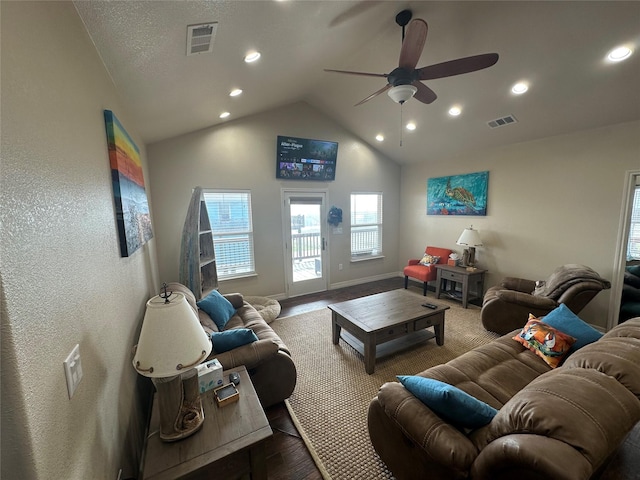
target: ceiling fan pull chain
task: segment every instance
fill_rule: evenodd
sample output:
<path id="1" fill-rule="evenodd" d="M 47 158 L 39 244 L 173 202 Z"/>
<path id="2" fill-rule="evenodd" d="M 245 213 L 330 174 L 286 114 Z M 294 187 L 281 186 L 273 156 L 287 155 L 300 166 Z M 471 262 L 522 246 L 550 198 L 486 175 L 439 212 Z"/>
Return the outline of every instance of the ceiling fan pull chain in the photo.
<path id="1" fill-rule="evenodd" d="M 402 112 L 403 114 L 403 105 L 401 102 L 400 107 L 400 147 L 402 147 L 403 131 L 402 127 L 403 117 Z"/>

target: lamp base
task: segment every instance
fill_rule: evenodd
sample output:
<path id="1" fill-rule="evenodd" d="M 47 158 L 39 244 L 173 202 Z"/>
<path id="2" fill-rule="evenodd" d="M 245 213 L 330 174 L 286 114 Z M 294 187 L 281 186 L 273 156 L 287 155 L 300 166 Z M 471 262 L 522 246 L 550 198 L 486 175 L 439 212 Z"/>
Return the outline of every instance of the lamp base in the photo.
<path id="1" fill-rule="evenodd" d="M 464 249 L 463 253 L 462 266 L 467 267 L 474 267 L 475 265 L 475 247 L 469 247 L 468 249 Z"/>
<path id="2" fill-rule="evenodd" d="M 197 371 L 192 369 L 184 374 L 166 378 L 155 378 L 154 383 L 157 389 L 160 420 L 160 439 L 166 442 L 174 442 L 185 438 L 197 432 L 202 426 L 204 422 L 204 414 L 200 397 Z"/>

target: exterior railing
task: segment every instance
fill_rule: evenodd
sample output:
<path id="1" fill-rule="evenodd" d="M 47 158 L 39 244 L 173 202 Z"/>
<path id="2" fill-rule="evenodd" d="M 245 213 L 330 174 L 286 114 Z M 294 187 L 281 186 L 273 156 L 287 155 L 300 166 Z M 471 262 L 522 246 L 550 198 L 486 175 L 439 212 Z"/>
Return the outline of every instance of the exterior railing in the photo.
<path id="1" fill-rule="evenodd" d="M 321 236 L 319 232 L 315 233 L 292 233 L 292 260 L 302 260 L 321 256 Z"/>
<path id="2" fill-rule="evenodd" d="M 368 226 L 366 227 L 352 227 L 351 234 L 351 249 L 352 255 L 374 255 L 379 254 L 380 243 L 379 238 L 379 228 L 376 226 Z"/>
<path id="3" fill-rule="evenodd" d="M 292 233 L 292 259 L 300 261 L 321 256 L 322 243 L 320 232 L 314 233 Z M 379 232 L 378 227 L 357 227 L 352 230 L 351 235 L 351 248 L 354 255 L 362 254 L 367 255 L 374 255 L 379 253 Z"/>

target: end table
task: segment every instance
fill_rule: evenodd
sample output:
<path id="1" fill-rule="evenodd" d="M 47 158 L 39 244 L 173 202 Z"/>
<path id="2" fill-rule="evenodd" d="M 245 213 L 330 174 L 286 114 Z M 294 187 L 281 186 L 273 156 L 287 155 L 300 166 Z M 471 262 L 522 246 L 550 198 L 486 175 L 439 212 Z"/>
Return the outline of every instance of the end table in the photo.
<path id="1" fill-rule="evenodd" d="M 483 299 L 484 276 L 487 271 L 480 269 L 468 270 L 464 267 L 452 266 L 451 265 L 437 264 L 435 266 L 437 270 L 436 293 L 436 298 L 440 298 L 441 293 L 447 293 L 452 298 L 462 302 L 463 308 L 467 308 L 469 300 L 478 298 Z M 451 281 L 462 285 L 461 299 L 453 294 L 455 291 L 455 283 L 451 289 L 446 288 L 446 281 Z M 444 291 L 442 288 L 443 281 L 445 285 Z M 469 288 L 473 285 L 473 289 Z"/>
<path id="2" fill-rule="evenodd" d="M 142 478 L 155 480 L 212 478 L 231 480 L 242 478 L 267 480 L 265 442 L 273 434 L 245 366 L 223 371 L 226 384 L 230 372 L 239 372 L 240 382 L 237 388 L 240 394 L 238 401 L 222 407 L 218 407 L 212 389 L 201 395 L 205 419 L 201 429 L 191 436 L 180 441 L 169 443 L 161 441 L 159 437 L 159 418 L 157 398 L 154 398 L 144 461 Z"/>

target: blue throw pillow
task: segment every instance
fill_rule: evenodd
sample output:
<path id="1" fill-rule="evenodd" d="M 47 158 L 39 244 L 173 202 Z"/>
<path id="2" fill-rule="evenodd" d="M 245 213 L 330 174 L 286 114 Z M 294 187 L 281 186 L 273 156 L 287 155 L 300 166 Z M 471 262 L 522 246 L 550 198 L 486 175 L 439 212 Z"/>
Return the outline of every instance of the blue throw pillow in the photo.
<path id="1" fill-rule="evenodd" d="M 231 317 L 235 314 L 236 311 L 231 303 L 218 292 L 219 291 L 214 290 L 206 297 L 198 302 L 197 301 L 197 306 L 208 314 L 214 322 L 220 331 L 222 331 Z"/>
<path id="2" fill-rule="evenodd" d="M 248 344 L 258 340 L 257 336 L 255 334 L 251 329 L 233 329 L 228 331 L 218 332 L 212 332 L 211 337 L 213 348 L 216 353 L 222 353 L 231 350 L 240 346 Z"/>
<path id="3" fill-rule="evenodd" d="M 577 316 L 564 304 L 560 304 L 560 306 L 554 309 L 541 320 L 545 323 L 564 333 L 573 337 L 577 340 L 572 346 L 568 352 L 571 353 L 586 345 L 594 342 L 601 338 L 603 334 L 586 323 Z"/>
<path id="4" fill-rule="evenodd" d="M 397 376 L 398 380 L 414 395 L 442 418 L 459 427 L 473 429 L 478 428 L 489 423 L 497 413 L 496 409 L 455 387 L 437 380 L 416 376 Z"/>

